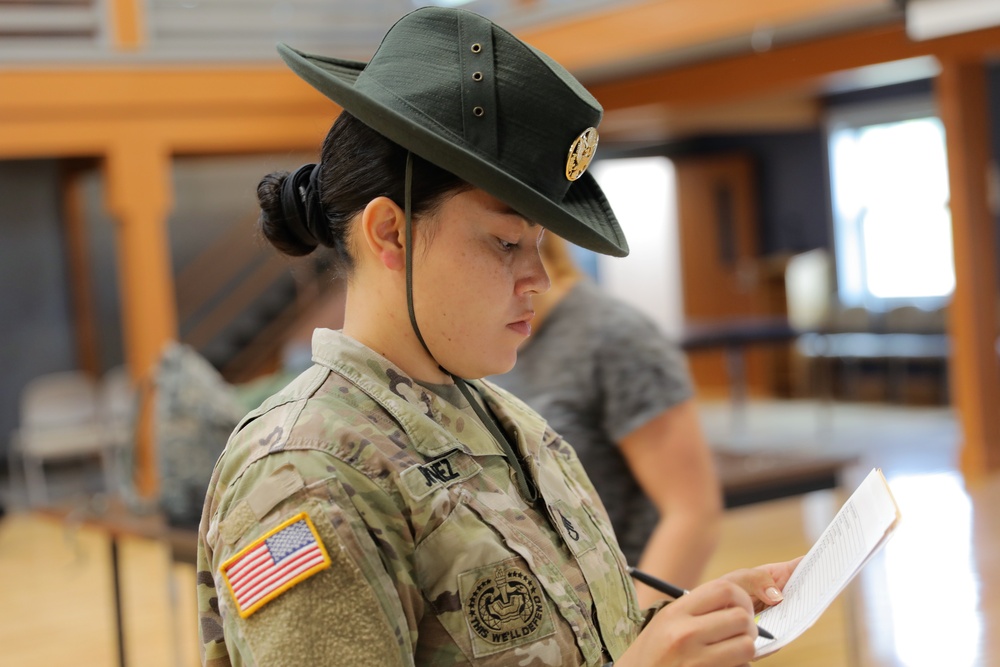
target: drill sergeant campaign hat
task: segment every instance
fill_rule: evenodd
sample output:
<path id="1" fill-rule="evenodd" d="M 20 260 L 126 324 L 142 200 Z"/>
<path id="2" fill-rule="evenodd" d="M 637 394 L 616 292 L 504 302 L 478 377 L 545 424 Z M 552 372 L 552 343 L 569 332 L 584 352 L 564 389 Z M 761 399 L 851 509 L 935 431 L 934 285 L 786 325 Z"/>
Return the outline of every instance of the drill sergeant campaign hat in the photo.
<path id="1" fill-rule="evenodd" d="M 574 243 L 599 253 L 622 257 L 629 253 L 626 239 L 599 185 L 586 171 L 596 148 L 602 108 L 595 98 L 561 65 L 485 18 L 465 10 L 429 7 L 408 13 L 389 30 L 372 59 L 366 63 L 304 53 L 279 43 L 278 53 L 295 73 L 365 124 L 406 149 L 507 203 L 522 215 Z"/>

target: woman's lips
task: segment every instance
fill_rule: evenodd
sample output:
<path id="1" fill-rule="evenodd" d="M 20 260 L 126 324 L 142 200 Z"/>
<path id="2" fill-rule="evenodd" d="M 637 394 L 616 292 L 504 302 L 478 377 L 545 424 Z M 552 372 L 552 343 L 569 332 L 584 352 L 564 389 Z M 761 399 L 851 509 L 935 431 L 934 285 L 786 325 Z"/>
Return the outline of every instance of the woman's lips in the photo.
<path id="1" fill-rule="evenodd" d="M 517 333 L 525 337 L 529 336 L 531 333 L 531 327 L 530 318 L 508 324 L 507 327 L 513 330 Z"/>

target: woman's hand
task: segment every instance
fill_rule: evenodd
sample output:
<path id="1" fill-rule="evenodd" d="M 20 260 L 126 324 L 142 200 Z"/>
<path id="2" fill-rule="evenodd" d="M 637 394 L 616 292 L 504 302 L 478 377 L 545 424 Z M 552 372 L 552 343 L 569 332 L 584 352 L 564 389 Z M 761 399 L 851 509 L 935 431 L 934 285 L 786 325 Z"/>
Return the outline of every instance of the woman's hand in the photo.
<path id="1" fill-rule="evenodd" d="M 702 585 L 660 609 L 621 658 L 615 664 L 619 667 L 745 667 L 756 653 L 754 643 L 759 633 L 753 617 L 761 610 L 783 600 L 781 592 L 802 557 L 793 560 L 735 571 Z"/>
<path id="2" fill-rule="evenodd" d="M 763 565 L 755 568 L 738 570 L 722 576 L 721 578 L 736 584 L 750 595 L 753 602 L 754 612 L 757 613 L 780 602 L 783 598 L 782 592 L 788 580 L 802 557 L 788 561 Z"/>
<path id="3" fill-rule="evenodd" d="M 697 587 L 688 594 L 668 604 L 659 610 L 622 657 L 615 663 L 616 667 L 739 667 L 747 664 L 754 656 L 757 630 L 754 620 L 753 604 L 749 594 L 739 584 L 723 579 L 718 579 Z"/>

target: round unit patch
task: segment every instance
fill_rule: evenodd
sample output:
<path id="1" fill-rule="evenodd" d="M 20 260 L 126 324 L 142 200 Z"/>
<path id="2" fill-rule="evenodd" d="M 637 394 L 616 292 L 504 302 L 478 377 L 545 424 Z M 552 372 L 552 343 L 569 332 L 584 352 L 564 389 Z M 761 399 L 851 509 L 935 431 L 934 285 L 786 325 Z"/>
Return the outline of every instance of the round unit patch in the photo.
<path id="1" fill-rule="evenodd" d="M 469 626 L 480 639 L 494 646 L 535 640 L 534 636 L 542 627 L 545 616 L 544 594 L 541 590 L 536 579 L 529 573 L 519 568 L 501 564 L 488 575 L 477 579 L 465 603 Z"/>

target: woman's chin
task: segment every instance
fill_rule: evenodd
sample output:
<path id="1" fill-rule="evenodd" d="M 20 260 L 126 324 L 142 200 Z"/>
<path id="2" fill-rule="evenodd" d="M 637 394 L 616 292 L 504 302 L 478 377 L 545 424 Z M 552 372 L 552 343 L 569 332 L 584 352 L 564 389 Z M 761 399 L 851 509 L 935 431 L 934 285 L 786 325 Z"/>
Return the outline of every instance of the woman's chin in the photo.
<path id="1" fill-rule="evenodd" d="M 517 358 L 517 353 L 515 348 L 505 359 L 498 361 L 496 368 L 483 376 L 500 375 L 505 374 L 514 368 Z"/>
<path id="2" fill-rule="evenodd" d="M 514 367 L 517 357 L 516 350 L 512 350 L 509 354 L 504 355 L 500 355 L 488 361 L 478 360 L 481 363 L 469 364 L 464 373 L 453 370 L 458 376 L 467 379 L 480 379 L 496 375 L 501 375 L 507 373 Z"/>

